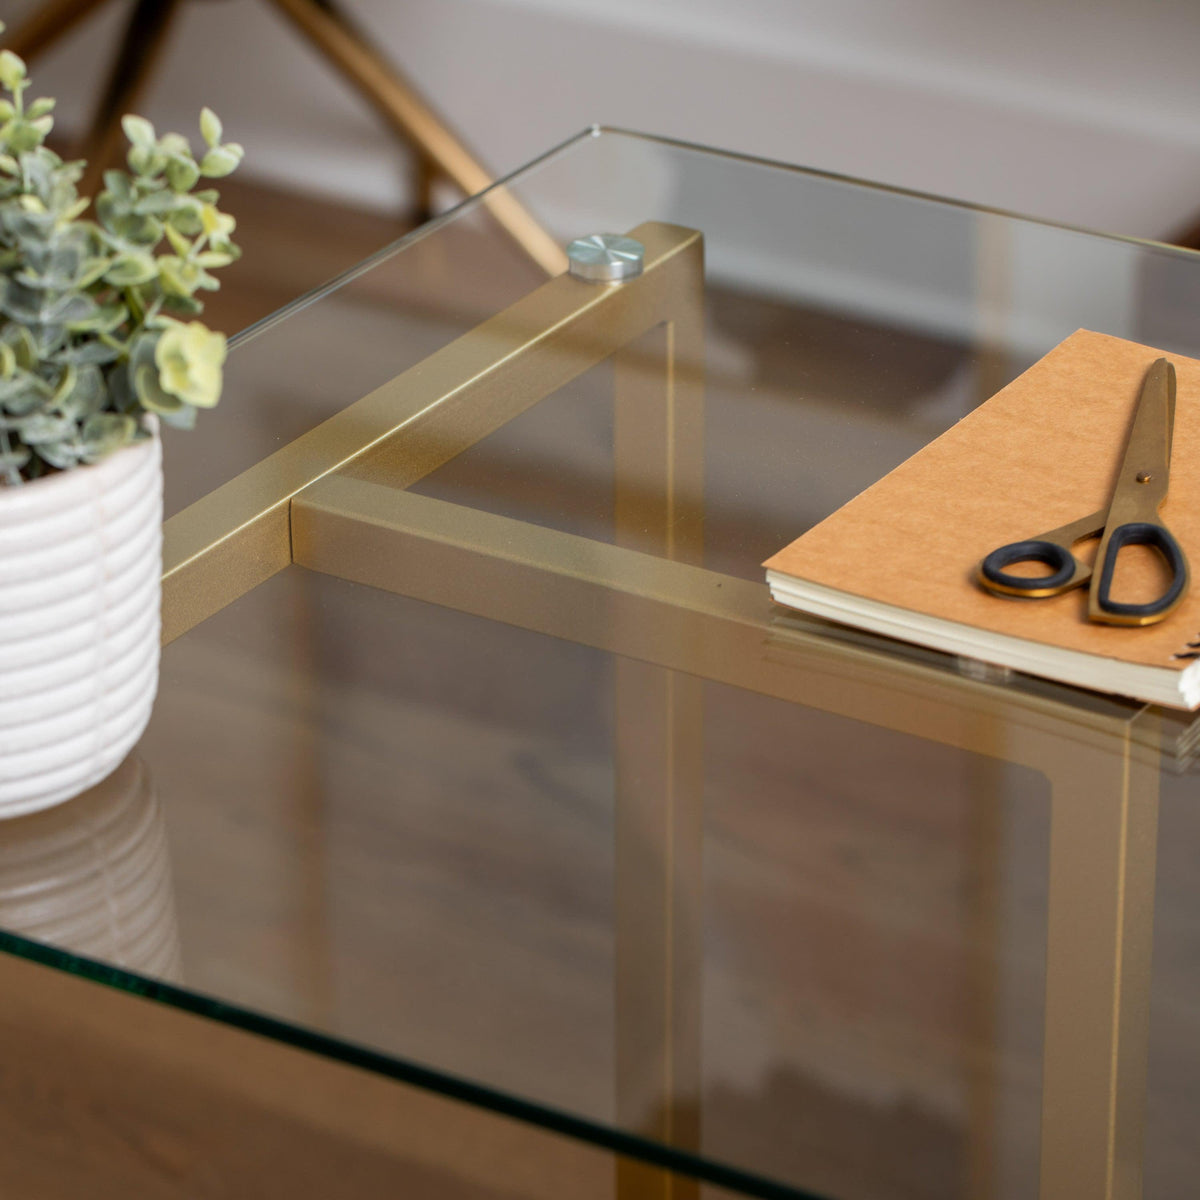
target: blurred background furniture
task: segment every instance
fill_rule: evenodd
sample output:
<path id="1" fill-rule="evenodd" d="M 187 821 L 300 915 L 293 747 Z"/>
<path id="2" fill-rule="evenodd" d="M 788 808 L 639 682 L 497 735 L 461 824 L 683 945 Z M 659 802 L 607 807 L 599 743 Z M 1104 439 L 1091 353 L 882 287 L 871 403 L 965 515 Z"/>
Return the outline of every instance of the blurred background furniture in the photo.
<path id="1" fill-rule="evenodd" d="M 334 0 L 267 0 L 320 54 L 324 60 L 345 77 L 412 149 L 416 175 L 414 225 L 431 216 L 434 179 L 445 178 L 467 196 L 483 191 L 492 183 L 492 176 L 425 98 L 377 49 Z M 83 194 L 95 193 L 102 172 L 114 162 L 124 144 L 120 117 L 138 110 L 159 59 L 173 19 L 183 0 L 135 0 L 128 13 L 124 33 L 87 132 L 74 152 L 90 164 L 80 189 Z M 2 44 L 30 62 L 110 0 L 47 0 L 18 26 L 6 32 Z M 517 204 L 502 201 L 495 212 L 498 220 L 547 273 L 555 273 L 565 266 L 561 250 Z"/>
<path id="2" fill-rule="evenodd" d="M 643 130 L 1119 234 L 1162 239 L 1192 222 L 1200 189 L 1200 82 L 1191 51 L 1200 37 L 1200 5 L 1054 0 L 1020 5 L 1019 16 L 986 0 L 639 0 L 341 0 L 374 45 L 430 98 L 449 125 L 503 174 L 594 122 Z M 385 213 L 409 212 L 419 205 L 413 172 L 381 136 L 380 122 L 341 75 L 325 69 L 305 35 L 284 27 L 264 0 L 182 4 L 143 113 L 163 129 L 192 130 L 199 103 L 213 103 L 231 136 L 247 145 L 247 178 Z M 62 130 L 81 136 L 90 127 L 102 66 L 115 52 L 132 0 L 109 0 L 36 67 L 40 94 L 58 96 Z M 2 17 L 14 30 L 47 0 L 5 0 Z"/>

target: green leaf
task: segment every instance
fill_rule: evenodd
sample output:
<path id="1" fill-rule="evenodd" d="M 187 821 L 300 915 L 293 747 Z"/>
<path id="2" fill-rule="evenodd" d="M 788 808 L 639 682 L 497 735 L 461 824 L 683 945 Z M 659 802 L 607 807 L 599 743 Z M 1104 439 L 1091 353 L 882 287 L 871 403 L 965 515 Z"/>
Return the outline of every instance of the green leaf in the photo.
<path id="1" fill-rule="evenodd" d="M 130 201 L 134 198 L 133 182 L 126 172 L 116 169 L 111 169 L 103 172 L 103 179 L 106 191 L 119 200 Z"/>
<path id="2" fill-rule="evenodd" d="M 86 294 L 69 293 L 57 299 L 49 306 L 43 318 L 43 324 L 60 324 L 65 326 L 85 322 L 92 318 L 98 310 L 96 302 Z"/>
<path id="3" fill-rule="evenodd" d="M 199 206 L 188 205 L 176 209 L 167 218 L 168 226 L 189 237 L 195 237 L 202 232 L 202 221 Z"/>
<path id="4" fill-rule="evenodd" d="M 143 365 L 154 366 L 157 346 L 161 335 L 157 333 L 141 332 L 134 337 L 130 346 L 130 352 L 129 367 L 132 375 Z"/>
<path id="5" fill-rule="evenodd" d="M 3 330 L 4 340 L 12 347 L 18 366 L 25 370 L 31 370 L 37 365 L 38 359 L 36 344 L 28 329 L 22 326 L 11 326 Z"/>
<path id="6" fill-rule="evenodd" d="M 166 236 L 176 254 L 182 258 L 187 256 L 192 250 L 192 243 L 168 222 L 165 227 Z"/>
<path id="7" fill-rule="evenodd" d="M 198 182 L 200 175 L 199 167 L 192 160 L 179 157 L 170 159 L 166 168 L 166 174 L 169 185 L 175 193 L 186 193 Z"/>
<path id="8" fill-rule="evenodd" d="M 107 395 L 103 377 L 98 366 L 91 364 L 82 364 L 77 367 L 75 384 L 70 394 L 59 403 L 59 411 L 65 416 L 77 421 L 102 410 L 105 406 Z"/>
<path id="9" fill-rule="evenodd" d="M 162 171 L 166 164 L 166 156 L 160 153 L 153 145 L 147 146 L 138 144 L 131 147 L 127 157 L 129 165 L 136 175 L 145 178 L 156 176 Z"/>
<path id="10" fill-rule="evenodd" d="M 119 239 L 126 243 L 132 243 L 147 248 L 155 246 L 162 238 L 162 223 L 153 216 L 130 213 L 110 217 L 106 223 L 106 228 Z"/>
<path id="11" fill-rule="evenodd" d="M 206 106 L 201 110 L 200 121 L 200 130 L 205 142 L 210 148 L 215 147 L 219 144 L 223 133 L 222 123 L 214 111 Z"/>
<path id="12" fill-rule="evenodd" d="M 49 390 L 42 382 L 27 377 L 4 381 L 0 386 L 0 409 L 13 416 L 22 418 L 45 408 L 48 397 L 43 393 Z"/>
<path id="13" fill-rule="evenodd" d="M 11 92 L 15 92 L 21 85 L 26 77 L 26 66 L 22 59 L 10 50 L 0 51 L 0 83 Z"/>
<path id="14" fill-rule="evenodd" d="M 18 447 L 6 451 L 0 446 L 0 476 L 5 477 L 11 483 L 20 481 L 20 473 L 32 457 L 29 449 Z"/>
<path id="15" fill-rule="evenodd" d="M 0 312 L 22 327 L 38 325 L 46 319 L 43 310 L 43 298 L 40 293 L 23 285 L 14 278 L 0 276 Z M 34 362 L 36 362 L 36 345 Z"/>
<path id="16" fill-rule="evenodd" d="M 158 259 L 158 269 L 160 284 L 166 293 L 176 296 L 190 296 L 196 289 L 199 270 L 178 257 L 161 255 Z"/>
<path id="17" fill-rule="evenodd" d="M 95 307 L 89 315 L 67 322 L 70 331 L 77 334 L 84 333 L 96 334 L 113 332 L 120 328 L 130 316 L 125 305 L 119 302 L 111 302 Z M 95 359 L 92 361 L 111 361 L 107 359 Z"/>
<path id="18" fill-rule="evenodd" d="M 146 410 L 165 416 L 169 416 L 182 410 L 185 406 L 184 401 L 164 391 L 159 384 L 157 371 L 154 366 L 142 364 L 133 373 L 134 390 L 139 401 Z"/>
<path id="19" fill-rule="evenodd" d="M 209 178 L 220 178 L 230 174 L 238 167 L 242 156 L 240 152 L 235 152 L 231 146 L 223 146 L 209 150 L 204 156 L 200 164 L 200 174 Z"/>
<path id="20" fill-rule="evenodd" d="M 163 216 L 170 213 L 182 204 L 180 196 L 171 191 L 164 190 L 154 192 L 136 201 L 130 211 L 138 215 L 148 215 Z M 168 172 L 172 169 L 169 164 Z"/>
<path id="21" fill-rule="evenodd" d="M 162 420 L 166 425 L 183 430 L 193 430 L 196 424 L 198 409 L 185 405 L 180 409 L 171 413 L 164 413 L 160 414 Z"/>
<path id="22" fill-rule="evenodd" d="M 74 422 L 70 419 L 45 413 L 31 415 L 21 422 L 21 439 L 29 445 L 57 442 L 70 438 L 75 432 Z"/>
<path id="23" fill-rule="evenodd" d="M 68 364 L 65 368 L 61 379 L 51 400 L 51 404 L 56 407 L 69 397 L 75 387 L 77 379 L 77 373 L 75 367 Z"/>
<path id="24" fill-rule="evenodd" d="M 235 256 L 228 253 L 210 251 L 199 254 L 194 261 L 201 267 L 207 269 L 219 269 L 232 264 L 235 260 Z"/>
<path id="25" fill-rule="evenodd" d="M 55 467 L 64 470 L 69 469 L 79 464 L 82 459 L 82 447 L 73 439 L 54 442 L 49 442 L 38 445 L 37 450 L 39 457 Z"/>
<path id="26" fill-rule="evenodd" d="M 101 278 L 114 262 L 110 258 L 95 257 L 86 260 L 82 265 L 76 287 L 87 288 Z"/>
<path id="27" fill-rule="evenodd" d="M 113 413 L 98 413 L 87 418 L 82 427 L 80 437 L 85 446 L 85 461 L 94 462 L 120 449 L 132 440 L 137 430 L 137 423 L 131 415 Z"/>
<path id="28" fill-rule="evenodd" d="M 19 154 L 36 149 L 41 145 L 44 135 L 38 128 L 38 123 L 25 121 L 20 119 L 15 119 L 6 127 L 7 131 L 6 138 L 9 149 Z"/>
<path id="29" fill-rule="evenodd" d="M 190 156 L 191 152 L 190 146 L 186 138 L 177 133 L 172 132 L 163 135 L 158 144 L 160 151 L 169 156 Z"/>
<path id="30" fill-rule="evenodd" d="M 67 330 L 56 316 L 52 321 L 38 325 L 34 330 L 39 358 L 44 361 L 49 360 L 65 345 L 67 338 Z M 69 308 L 72 299 L 81 299 L 91 304 L 90 297 L 67 298 L 56 303 L 56 308 Z"/>
<path id="31" fill-rule="evenodd" d="M 85 365 L 106 365 L 115 361 L 121 356 L 119 348 L 97 340 L 87 340 L 75 346 L 69 346 L 55 354 L 55 361 L 62 364 Z"/>
<path id="32" fill-rule="evenodd" d="M 156 143 L 156 135 L 154 127 L 151 122 L 137 115 L 130 114 L 123 117 L 121 122 L 122 128 L 131 145 L 137 148 L 153 148 Z"/>
<path id="33" fill-rule="evenodd" d="M 138 255 L 126 254 L 118 257 L 114 266 L 103 275 L 104 281 L 115 287 L 124 288 L 135 286 L 148 282 L 158 276 L 158 268 L 155 260 L 148 255 Z"/>
<path id="34" fill-rule="evenodd" d="M 203 312 L 204 304 L 193 296 L 176 296 L 172 295 L 165 298 L 167 310 L 174 316 L 198 316 Z"/>
<path id="35" fill-rule="evenodd" d="M 55 99 L 51 98 L 39 98 L 30 105 L 26 112 L 26 116 L 30 119 L 36 119 L 49 114 L 55 109 L 56 103 Z"/>

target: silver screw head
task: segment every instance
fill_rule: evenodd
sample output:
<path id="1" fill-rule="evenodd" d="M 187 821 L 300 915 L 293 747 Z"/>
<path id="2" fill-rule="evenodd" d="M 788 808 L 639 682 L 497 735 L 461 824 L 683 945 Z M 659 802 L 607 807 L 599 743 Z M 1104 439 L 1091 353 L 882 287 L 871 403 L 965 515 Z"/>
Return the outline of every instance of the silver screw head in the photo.
<path id="1" fill-rule="evenodd" d="M 590 282 L 610 283 L 623 281 L 641 275 L 645 253 L 644 245 L 634 239 L 615 234 L 594 234 L 572 241 L 567 248 L 570 272 L 573 277 Z"/>

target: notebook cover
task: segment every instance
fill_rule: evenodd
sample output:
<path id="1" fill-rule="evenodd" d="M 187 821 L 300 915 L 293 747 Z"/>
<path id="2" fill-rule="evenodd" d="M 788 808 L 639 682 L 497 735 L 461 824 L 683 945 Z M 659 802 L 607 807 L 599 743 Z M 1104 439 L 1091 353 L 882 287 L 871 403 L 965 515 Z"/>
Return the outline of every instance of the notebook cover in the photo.
<path id="1" fill-rule="evenodd" d="M 1118 471 L 1146 369 L 1163 351 L 1106 335 L 1080 329 L 955 426 L 763 564 L 768 569 L 876 601 L 989 631 L 1137 664 L 1179 669 L 1189 666 L 1187 642 L 1200 640 L 1200 361 L 1166 353 L 1178 373 L 1169 494 L 1159 514 L 1180 543 L 1192 569 L 1192 585 L 1180 608 L 1158 624 L 1136 628 L 1101 625 L 1086 620 L 1087 587 L 1043 600 L 998 598 L 975 583 L 975 567 L 987 553 L 1005 543 L 1027 539 L 1106 506 Z"/>

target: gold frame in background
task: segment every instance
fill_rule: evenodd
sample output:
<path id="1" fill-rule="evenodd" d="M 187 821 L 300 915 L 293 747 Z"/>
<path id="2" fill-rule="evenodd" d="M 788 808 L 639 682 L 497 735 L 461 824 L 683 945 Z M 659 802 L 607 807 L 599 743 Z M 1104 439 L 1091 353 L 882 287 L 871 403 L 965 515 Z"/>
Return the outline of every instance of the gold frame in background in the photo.
<path id="1" fill-rule="evenodd" d="M 814 624 L 780 618 L 764 586 L 703 568 L 703 241 L 696 231 L 650 222 L 630 232 L 647 247 L 643 274 L 623 284 L 598 286 L 560 275 L 169 520 L 164 527 L 163 640 L 169 642 L 292 563 L 617 654 L 617 1109 L 620 1126 L 685 1150 L 699 1150 L 703 680 L 712 680 L 1040 771 L 1050 782 L 1052 805 L 1042 1102 L 1041 1200 L 1134 1200 L 1141 1192 L 1161 724 L 1156 710 L 1053 687 L 1004 687 L 958 675 L 935 661 L 827 636 Z M 612 545 L 407 492 L 408 487 L 594 365 L 613 356 L 616 365 L 616 542 Z M 617 1170 L 621 1200 L 678 1200 L 696 1188 L 649 1166 L 630 1163 Z M 992 1131 L 971 1129 L 975 1196 L 990 1194 Z M 972 1112 L 990 1114 L 987 1055 L 981 1052 Z"/>

